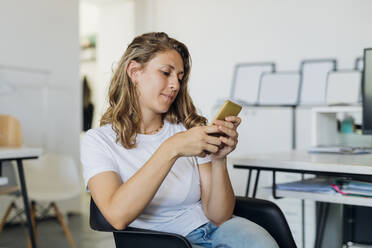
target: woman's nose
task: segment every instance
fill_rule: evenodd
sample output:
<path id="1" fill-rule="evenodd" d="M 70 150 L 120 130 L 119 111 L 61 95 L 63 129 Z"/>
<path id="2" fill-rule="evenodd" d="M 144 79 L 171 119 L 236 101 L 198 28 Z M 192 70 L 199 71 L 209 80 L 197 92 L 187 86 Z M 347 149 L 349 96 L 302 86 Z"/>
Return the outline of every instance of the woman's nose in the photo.
<path id="1" fill-rule="evenodd" d="M 170 88 L 176 90 L 178 89 L 180 84 L 179 81 L 178 77 L 176 76 L 175 76 L 171 77 L 171 79 L 169 85 Z"/>

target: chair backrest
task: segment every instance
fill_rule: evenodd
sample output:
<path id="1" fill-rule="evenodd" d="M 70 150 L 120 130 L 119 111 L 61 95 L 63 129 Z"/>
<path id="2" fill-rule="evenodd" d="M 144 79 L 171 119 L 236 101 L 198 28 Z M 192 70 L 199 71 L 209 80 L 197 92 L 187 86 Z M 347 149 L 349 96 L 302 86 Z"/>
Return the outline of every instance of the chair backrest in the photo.
<path id="1" fill-rule="evenodd" d="M 265 228 L 276 241 L 280 248 L 296 248 L 296 245 L 289 227 L 284 215 L 280 209 L 275 203 L 265 200 L 253 198 L 236 197 L 236 203 L 234 211 L 234 214 L 248 219 Z"/>
<path id="2" fill-rule="evenodd" d="M 68 155 L 56 154 L 45 154 L 34 160 L 23 160 L 25 174 L 27 177 L 27 181 L 26 181 L 29 193 L 31 199 L 40 200 L 64 200 L 78 196 L 81 192 L 81 181 L 79 172 L 73 157 Z"/>
<path id="3" fill-rule="evenodd" d="M 270 73 L 264 72 L 266 73 L 262 73 L 259 92 L 258 105 L 289 105 L 293 106 L 297 104 L 298 99 L 300 76 L 300 72 L 280 72 Z"/>
<path id="4" fill-rule="evenodd" d="M 12 116 L 8 115 L 0 115 L 0 147 L 21 147 L 22 145 L 22 132 L 20 123 L 17 119 Z"/>
<path id="5" fill-rule="evenodd" d="M 264 63 L 251 63 L 237 64 L 235 67 L 233 80 L 230 93 L 230 99 L 249 105 L 258 103 L 257 102 L 261 74 L 264 72 L 275 72 L 275 64 L 271 62 L 266 62 Z"/>
<path id="6" fill-rule="evenodd" d="M 327 85 L 326 94 L 326 104 L 356 104 L 360 102 L 361 98 L 361 72 L 357 70 L 342 70 L 338 71 L 332 71 L 328 73 Z"/>
<path id="7" fill-rule="evenodd" d="M 318 60 L 305 60 L 301 62 L 300 70 L 301 74 L 300 93 L 299 104 L 304 105 L 321 105 L 325 104 L 325 99 L 327 76 L 329 71 L 335 71 L 337 67 L 337 62 L 333 59 L 320 59 Z"/>

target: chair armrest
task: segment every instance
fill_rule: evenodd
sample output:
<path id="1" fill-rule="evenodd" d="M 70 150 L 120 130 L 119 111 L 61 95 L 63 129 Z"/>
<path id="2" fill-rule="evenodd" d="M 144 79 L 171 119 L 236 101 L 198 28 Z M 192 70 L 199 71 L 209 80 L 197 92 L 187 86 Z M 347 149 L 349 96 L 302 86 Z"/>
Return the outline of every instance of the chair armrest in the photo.
<path id="1" fill-rule="evenodd" d="M 261 226 L 267 230 L 270 234 L 278 243 L 279 247 L 292 248 L 296 247 L 294 240 L 285 217 L 280 209 L 277 205 L 272 202 L 265 200 L 254 198 L 236 197 L 236 203 L 234 211 L 235 215 L 246 218 L 255 223 Z"/>
<path id="2" fill-rule="evenodd" d="M 184 237 L 180 235 L 172 233 L 161 232 L 144 229 L 129 227 L 123 230 L 117 230 L 113 227 L 108 222 L 101 213 L 91 197 L 90 208 L 90 225 L 92 229 L 98 231 L 113 232 L 116 246 L 118 248 L 125 247 L 148 248 L 148 247 L 155 248 L 192 248 L 192 247 L 188 240 Z"/>
<path id="3" fill-rule="evenodd" d="M 112 232 L 117 230 L 107 221 L 98 208 L 95 203 L 93 199 L 94 198 L 91 198 L 90 205 L 90 226 L 93 230 L 107 232 Z"/>
<path id="4" fill-rule="evenodd" d="M 155 248 L 193 248 L 189 242 L 186 238 L 181 235 L 171 233 L 155 231 L 145 229 L 141 229 L 137 228 L 128 227 L 124 230 L 120 231 L 114 231 L 114 235 L 116 247 L 120 248 L 125 247 L 148 248 L 148 247 Z"/>

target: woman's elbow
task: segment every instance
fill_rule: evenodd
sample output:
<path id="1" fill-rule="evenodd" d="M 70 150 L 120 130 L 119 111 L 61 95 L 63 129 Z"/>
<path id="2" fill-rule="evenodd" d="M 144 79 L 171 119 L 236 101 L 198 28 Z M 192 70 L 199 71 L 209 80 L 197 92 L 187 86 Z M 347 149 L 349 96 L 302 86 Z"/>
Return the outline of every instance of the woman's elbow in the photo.
<path id="1" fill-rule="evenodd" d="M 113 222 L 111 223 L 110 223 L 113 228 L 117 230 L 124 230 L 127 226 L 128 225 L 123 222 Z"/>
<path id="2" fill-rule="evenodd" d="M 129 222 L 122 216 L 120 216 L 112 214 L 110 215 L 108 215 L 107 218 L 108 223 L 115 229 L 118 230 L 122 230 L 126 228 L 129 224 Z"/>

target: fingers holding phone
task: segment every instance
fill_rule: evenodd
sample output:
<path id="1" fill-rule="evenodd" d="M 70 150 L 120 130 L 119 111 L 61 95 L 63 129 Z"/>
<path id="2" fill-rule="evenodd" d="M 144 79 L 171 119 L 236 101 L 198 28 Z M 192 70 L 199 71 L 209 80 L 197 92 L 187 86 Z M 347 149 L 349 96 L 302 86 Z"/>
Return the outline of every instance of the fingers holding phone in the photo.
<path id="1" fill-rule="evenodd" d="M 222 105 L 222 106 L 217 113 L 211 124 L 218 127 L 218 132 L 213 135 L 219 138 L 222 143 L 218 152 L 212 155 L 216 158 L 224 158 L 235 149 L 238 142 L 238 134 L 237 129 L 241 122 L 241 118 L 237 117 L 242 108 L 241 106 L 228 100 Z"/>
<path id="2" fill-rule="evenodd" d="M 222 143 L 218 137 L 214 137 L 208 134 L 215 133 L 219 131 L 217 126 L 200 126 L 198 127 L 194 127 L 186 131 L 178 133 L 171 137 L 167 142 L 171 142 L 171 145 L 175 151 L 176 149 L 178 156 L 200 156 L 202 157 L 208 154 L 217 152 L 221 143 Z"/>
<path id="3" fill-rule="evenodd" d="M 242 120 L 239 117 L 231 116 L 231 118 L 225 118 L 228 119 L 232 120 L 230 121 L 226 121 L 216 120 L 214 123 L 218 128 L 220 136 L 220 140 L 225 144 L 229 146 L 233 146 L 235 147 L 237 142 L 238 136 L 237 128 Z"/>
<path id="4" fill-rule="evenodd" d="M 172 147 L 176 152 L 178 156 L 204 156 L 207 154 L 212 154 L 220 156 L 225 156 L 235 148 L 237 141 L 237 134 L 236 129 L 239 125 L 241 121 L 239 117 L 236 116 L 240 111 L 242 107 L 239 105 L 227 100 L 219 110 L 211 125 L 205 126 L 194 127 L 184 132 L 179 133 L 170 138 L 168 142 L 170 142 Z"/>

